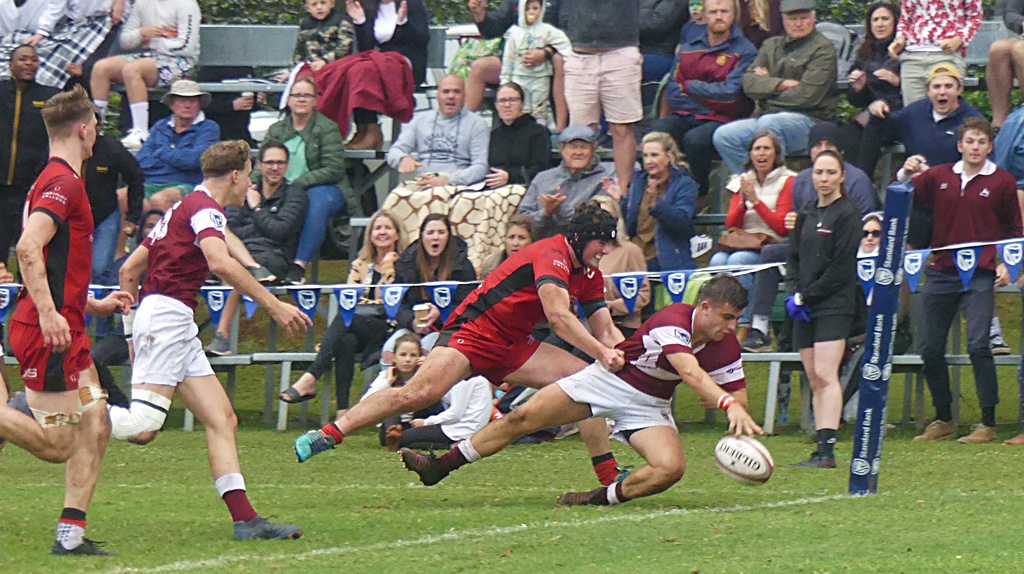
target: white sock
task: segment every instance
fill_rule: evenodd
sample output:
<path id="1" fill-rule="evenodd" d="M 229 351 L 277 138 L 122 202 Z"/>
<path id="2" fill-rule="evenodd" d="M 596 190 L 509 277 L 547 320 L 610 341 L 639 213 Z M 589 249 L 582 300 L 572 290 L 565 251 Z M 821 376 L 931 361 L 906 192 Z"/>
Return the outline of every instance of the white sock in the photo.
<path id="1" fill-rule="evenodd" d="M 215 479 L 215 487 L 219 496 L 223 497 L 225 493 L 238 490 L 245 491 L 246 489 L 243 476 L 239 473 L 230 473 Z"/>
<path id="2" fill-rule="evenodd" d="M 998 316 L 993 316 L 990 325 L 990 337 L 1000 336 L 1002 335 L 1001 328 L 1000 320 Z"/>
<path id="3" fill-rule="evenodd" d="M 65 522 L 59 522 L 57 527 L 56 540 L 62 545 L 65 550 L 71 550 L 78 547 L 83 543 L 84 533 L 84 528 L 78 525 Z"/>
<path id="4" fill-rule="evenodd" d="M 97 110 L 99 117 L 99 122 L 102 124 L 105 120 L 105 118 L 109 104 L 109 102 L 104 100 L 93 100 L 93 104 Z"/>
<path id="5" fill-rule="evenodd" d="M 762 334 L 767 335 L 769 330 L 769 316 L 755 315 L 752 318 L 752 323 L 751 328 L 760 331 Z"/>
<path id="6" fill-rule="evenodd" d="M 140 102 L 129 104 L 132 120 L 133 129 L 139 130 L 146 134 L 149 134 L 149 104 L 147 100 L 146 102 Z"/>
<path id="7" fill-rule="evenodd" d="M 478 461 L 482 458 L 480 454 L 474 448 L 469 439 L 460 442 L 457 446 L 464 456 L 469 464 Z"/>

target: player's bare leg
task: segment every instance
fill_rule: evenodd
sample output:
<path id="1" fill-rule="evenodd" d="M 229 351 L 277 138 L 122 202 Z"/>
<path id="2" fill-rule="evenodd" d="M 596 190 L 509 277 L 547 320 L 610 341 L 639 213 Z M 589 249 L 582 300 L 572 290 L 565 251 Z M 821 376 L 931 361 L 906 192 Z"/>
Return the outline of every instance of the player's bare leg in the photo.
<path id="1" fill-rule="evenodd" d="M 64 463 L 71 457 L 75 444 L 76 424 L 67 424 L 44 429 L 34 418 L 27 417 L 21 412 L 11 408 L 4 402 L 0 407 L 0 436 L 29 452 L 42 460 L 53 463 Z M 78 412 L 78 395 L 76 391 L 56 393 L 47 393 L 25 390 L 30 407 L 46 413 L 60 413 L 72 416 Z"/>
<path id="2" fill-rule="evenodd" d="M 568 492 L 559 497 L 556 502 L 557 506 L 618 504 L 635 498 L 652 495 L 665 491 L 681 479 L 685 470 L 685 456 L 677 429 L 669 427 L 651 427 L 634 433 L 630 438 L 630 445 L 648 462 L 622 481 L 609 486 L 600 488 L 587 492 Z"/>
<path id="3" fill-rule="evenodd" d="M 213 374 L 200 377 L 186 377 L 177 389 L 183 403 L 205 427 L 208 459 L 215 486 L 230 511 L 234 525 L 234 540 L 249 540 L 257 538 L 276 539 L 298 539 L 302 534 L 302 528 L 297 526 L 271 523 L 257 514 L 249 502 L 243 477 L 241 473 L 236 444 L 237 418 L 220 382 Z"/>
<path id="4" fill-rule="evenodd" d="M 522 436 L 541 429 L 584 420 L 592 415 L 590 405 L 574 402 L 558 385 L 549 385 L 541 390 L 522 405 L 500 419 L 490 423 L 467 440 L 461 442 L 439 459 L 431 455 L 425 456 L 404 447 L 400 452 L 406 468 L 417 473 L 424 484 L 430 486 L 437 483 L 454 470 L 464 465 L 495 454 Z"/>
<path id="5" fill-rule="evenodd" d="M 413 412 L 436 402 L 455 384 L 471 375 L 470 361 L 460 352 L 448 347 L 434 347 L 411 380 L 402 387 L 386 389 L 373 394 L 356 404 L 333 423 L 329 423 L 318 431 L 311 431 L 297 438 L 294 447 L 299 462 L 304 462 L 313 456 L 332 448 L 343 440 L 344 435 L 370 426 L 387 418 L 406 412 Z"/>

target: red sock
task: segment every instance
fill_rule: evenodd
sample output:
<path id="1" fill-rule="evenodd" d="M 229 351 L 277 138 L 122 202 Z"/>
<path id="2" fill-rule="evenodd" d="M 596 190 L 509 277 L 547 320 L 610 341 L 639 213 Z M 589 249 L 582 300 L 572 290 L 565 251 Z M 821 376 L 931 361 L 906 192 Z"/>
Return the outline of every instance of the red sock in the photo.
<path id="1" fill-rule="evenodd" d="M 329 423 L 322 427 L 319 431 L 325 436 L 329 436 L 334 439 L 336 444 L 339 444 L 343 441 L 344 437 L 339 428 L 333 423 Z"/>
<path id="2" fill-rule="evenodd" d="M 252 507 L 245 490 L 233 490 L 224 493 L 222 497 L 228 508 L 233 521 L 248 521 L 258 516 Z"/>
<path id="3" fill-rule="evenodd" d="M 610 459 L 598 462 L 593 465 L 595 473 L 603 487 L 604 486 L 608 486 L 612 484 L 618 476 L 619 472 L 617 466 L 617 462 L 613 455 L 609 455 Z"/>

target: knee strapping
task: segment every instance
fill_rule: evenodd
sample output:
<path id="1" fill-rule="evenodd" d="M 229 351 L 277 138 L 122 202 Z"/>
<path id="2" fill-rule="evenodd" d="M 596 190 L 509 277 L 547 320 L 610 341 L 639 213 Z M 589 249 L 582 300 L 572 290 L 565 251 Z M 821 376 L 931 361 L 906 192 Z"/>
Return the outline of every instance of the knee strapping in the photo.
<path id="1" fill-rule="evenodd" d="M 110 407 L 109 412 L 111 423 L 111 436 L 118 440 L 128 440 L 146 432 L 158 431 L 162 428 L 171 404 L 171 400 L 156 393 L 142 390 L 133 390 L 131 407 L 127 409 L 119 407 Z"/>
<path id="2" fill-rule="evenodd" d="M 37 409 L 31 408 L 33 416 L 42 428 L 49 428 L 72 425 L 77 425 L 81 419 L 81 413 L 77 412 L 72 413 L 50 412 L 44 411 Z"/>
<path id="3" fill-rule="evenodd" d="M 108 393 L 100 387 L 90 386 L 83 386 L 78 389 L 79 403 L 79 407 L 78 411 L 83 414 L 89 410 L 101 400 L 106 400 L 108 397 Z"/>

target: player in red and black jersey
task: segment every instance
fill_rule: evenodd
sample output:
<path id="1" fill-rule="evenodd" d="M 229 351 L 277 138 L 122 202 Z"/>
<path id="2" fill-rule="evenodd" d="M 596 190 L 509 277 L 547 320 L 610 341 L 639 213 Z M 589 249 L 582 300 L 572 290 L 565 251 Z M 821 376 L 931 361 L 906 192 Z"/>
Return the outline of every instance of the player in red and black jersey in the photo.
<path id="1" fill-rule="evenodd" d="M 418 474 L 425 485 L 435 485 L 455 469 L 498 452 L 519 437 L 546 428 L 601 416 L 615 420 L 614 435 L 631 445 L 648 463 L 619 482 L 587 492 L 564 493 L 556 505 L 609 505 L 662 492 L 680 480 L 685 469 L 685 456 L 669 403 L 676 386 L 682 381 L 697 392 L 703 404 L 716 405 L 727 412 L 730 432 L 752 434 L 763 432 L 746 411 L 746 387 L 735 328 L 747 302 L 746 291 L 732 275 L 720 275 L 706 282 L 698 305 L 673 304 L 658 311 L 633 335 L 616 347 L 625 353 L 626 366 L 614 374 L 596 363 L 543 389 L 514 411 L 485 427 L 441 457 L 425 456 L 404 448 L 401 452 L 406 467 Z"/>
<path id="2" fill-rule="evenodd" d="M 97 123 L 87 94 L 80 88 L 53 96 L 43 107 L 42 113 L 49 137 L 50 161 L 29 192 L 23 217 L 23 232 L 16 249 L 24 286 L 11 322 L 10 341 L 25 383 L 27 401 L 35 420 L 7 406 L 6 385 L 0 385 L 0 436 L 50 462 L 67 462 L 65 499 L 51 554 L 109 555 L 84 536 L 87 509 L 97 481 L 109 435 L 104 394 L 90 356 L 89 340 L 85 332 L 85 314 L 108 315 L 120 309 L 127 313 L 132 297 L 118 291 L 99 301 L 87 297 L 91 265 L 93 223 L 90 206 L 78 169 L 91 154 Z"/>
<path id="3" fill-rule="evenodd" d="M 533 243 L 503 262 L 449 317 L 437 343 L 415 376 L 403 387 L 377 393 L 356 405 L 333 423 L 299 437 L 294 446 L 300 463 L 340 443 L 344 435 L 403 412 L 415 411 L 440 399 L 455 383 L 474 374 L 483 375 L 497 385 L 503 381 L 531 387 L 543 387 L 584 368 L 587 364 L 558 347 L 534 340 L 530 335 L 535 324 L 546 317 L 558 337 L 589 355 L 613 372 L 623 367 L 623 353 L 613 348 L 623 339 L 604 304 L 603 278 L 597 264 L 615 237 L 616 219 L 595 204 L 580 204 L 566 234 Z M 610 483 L 617 476 L 603 421 L 592 421 L 580 426 L 602 483 Z M 573 310 L 578 302 L 594 334 L 589 333 Z"/>

